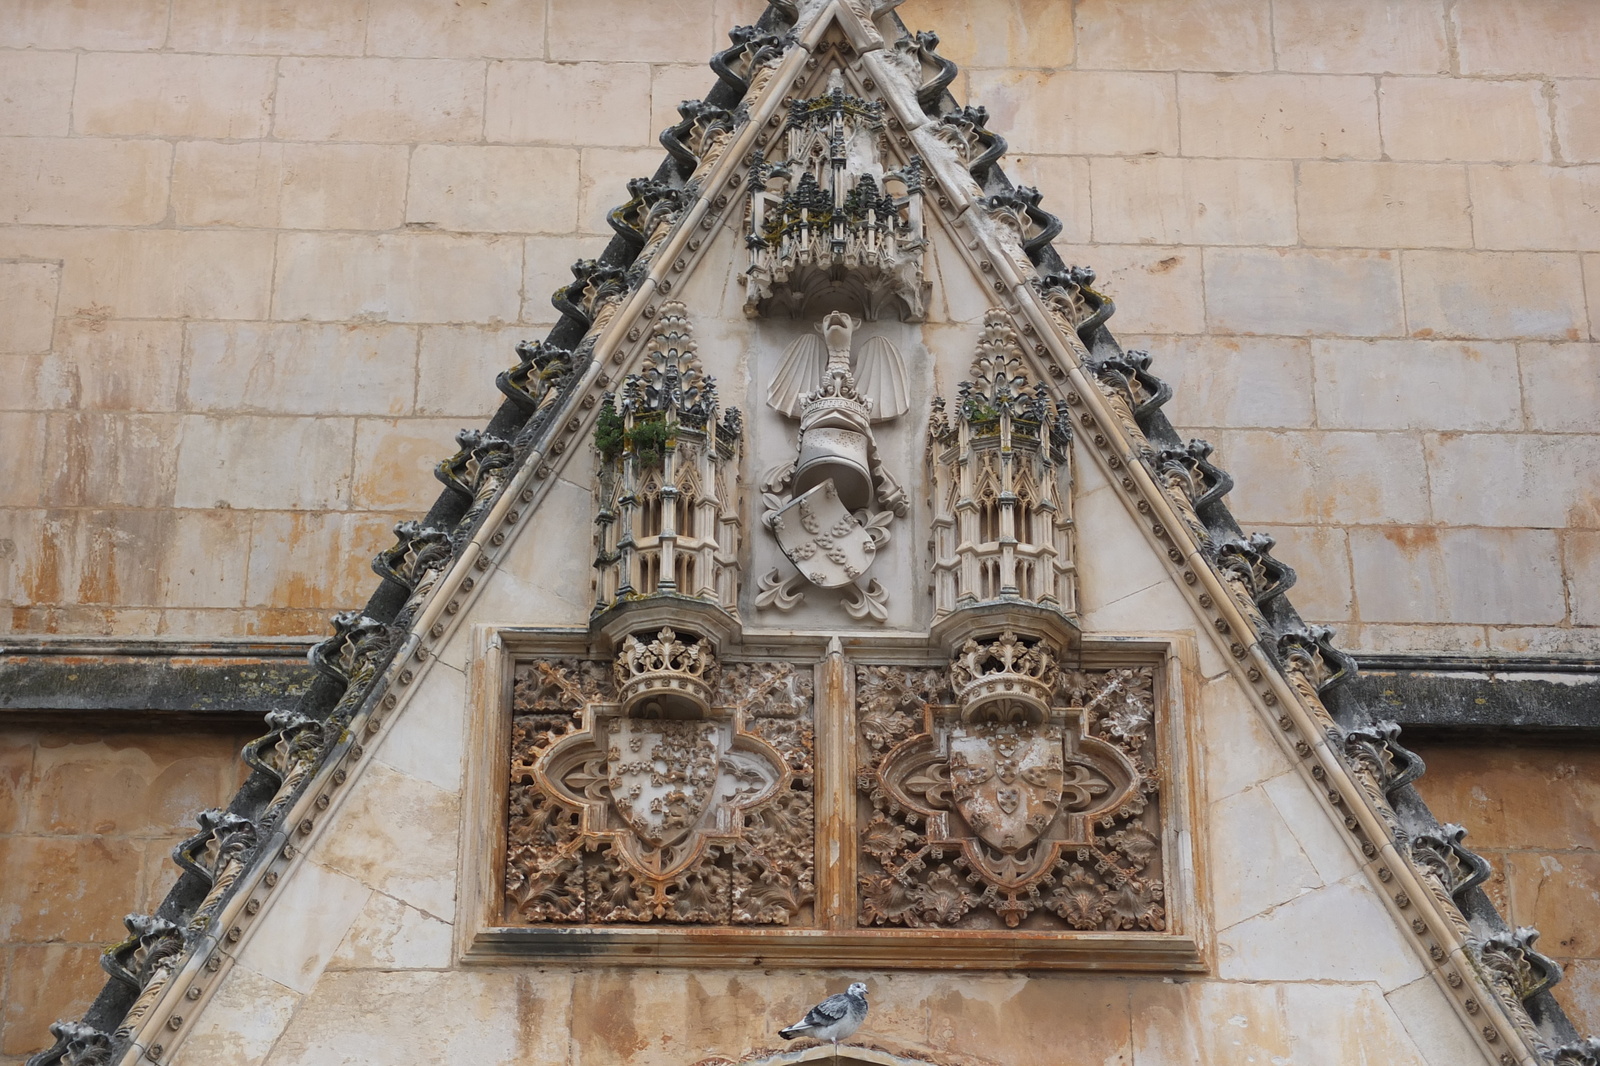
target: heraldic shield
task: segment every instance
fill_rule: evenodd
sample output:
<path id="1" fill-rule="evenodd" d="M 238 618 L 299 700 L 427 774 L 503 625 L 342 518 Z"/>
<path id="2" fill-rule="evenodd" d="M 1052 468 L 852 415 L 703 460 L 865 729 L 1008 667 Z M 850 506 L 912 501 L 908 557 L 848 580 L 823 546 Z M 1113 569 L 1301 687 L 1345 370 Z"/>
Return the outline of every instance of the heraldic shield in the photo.
<path id="1" fill-rule="evenodd" d="M 784 554 L 811 583 L 823 588 L 835 588 L 850 584 L 870 567 L 875 555 L 877 544 L 872 535 L 842 503 L 831 478 L 791 501 L 773 514 L 768 522 Z"/>
<path id="2" fill-rule="evenodd" d="M 609 791 L 617 813 L 641 840 L 658 849 L 678 842 L 700 823 L 706 807 L 715 794 L 726 737 L 716 723 L 703 721 L 662 722 L 618 718 L 610 720 L 611 744 L 608 755 Z"/>
<path id="3" fill-rule="evenodd" d="M 1051 827 L 1062 807 L 1064 778 L 1063 740 L 1060 728 L 1019 723 L 987 723 L 956 728 L 950 733 L 949 775 L 953 805 L 980 839 L 1003 854 L 1011 855 L 1033 843 Z"/>

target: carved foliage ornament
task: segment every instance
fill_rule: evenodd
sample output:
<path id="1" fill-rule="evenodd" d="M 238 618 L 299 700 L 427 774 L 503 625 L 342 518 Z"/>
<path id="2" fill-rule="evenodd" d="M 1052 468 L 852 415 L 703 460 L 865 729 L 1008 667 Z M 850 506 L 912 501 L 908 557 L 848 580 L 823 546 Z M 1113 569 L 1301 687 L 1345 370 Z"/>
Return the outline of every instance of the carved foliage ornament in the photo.
<path id="1" fill-rule="evenodd" d="M 885 666 L 861 667 L 857 675 L 859 786 L 864 826 L 861 839 L 860 924 L 1044 930 L 1165 929 L 1164 880 L 1158 796 L 1160 773 L 1154 742 L 1154 667 L 1093 671 L 1061 671 L 1048 648 L 1006 633 L 991 642 L 968 641 L 947 673 Z"/>
<path id="2" fill-rule="evenodd" d="M 629 638 L 616 662 L 541 660 L 519 666 L 515 683 L 506 883 L 508 920 L 523 923 L 601 924 L 659 922 L 719 925 L 785 925 L 803 918 L 814 896 L 811 681 L 790 663 L 718 665 L 707 644 L 668 629 L 645 640 Z"/>

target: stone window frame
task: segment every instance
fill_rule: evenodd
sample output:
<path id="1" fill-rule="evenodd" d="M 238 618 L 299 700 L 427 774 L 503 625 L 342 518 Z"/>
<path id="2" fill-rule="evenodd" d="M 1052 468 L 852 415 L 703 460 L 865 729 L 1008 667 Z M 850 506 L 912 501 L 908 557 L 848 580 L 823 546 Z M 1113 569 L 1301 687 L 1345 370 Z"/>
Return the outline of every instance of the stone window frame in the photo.
<path id="1" fill-rule="evenodd" d="M 1102 635 L 1082 640 L 1082 666 L 1095 669 L 1154 664 L 1160 706 L 1156 740 L 1164 763 L 1162 829 L 1166 868 L 1167 929 L 1163 931 L 1048 932 L 862 928 L 856 922 L 854 846 L 841 848 L 830 863 L 825 846 L 830 840 L 854 841 L 856 812 L 853 672 L 855 665 L 885 663 L 925 666 L 949 662 L 924 636 L 883 634 L 845 652 L 830 674 L 825 638 L 812 634 L 746 634 L 746 641 L 770 659 L 817 663 L 815 726 L 818 924 L 825 928 L 656 926 L 513 926 L 503 922 L 512 689 L 516 664 L 541 656 L 589 657 L 592 649 L 587 629 L 473 625 L 468 666 L 466 743 L 455 932 L 455 958 L 468 965 L 584 963 L 623 966 L 682 967 L 739 965 L 894 969 L 1057 970 L 1209 974 L 1215 957 L 1204 855 L 1194 713 L 1202 679 L 1192 633 Z"/>

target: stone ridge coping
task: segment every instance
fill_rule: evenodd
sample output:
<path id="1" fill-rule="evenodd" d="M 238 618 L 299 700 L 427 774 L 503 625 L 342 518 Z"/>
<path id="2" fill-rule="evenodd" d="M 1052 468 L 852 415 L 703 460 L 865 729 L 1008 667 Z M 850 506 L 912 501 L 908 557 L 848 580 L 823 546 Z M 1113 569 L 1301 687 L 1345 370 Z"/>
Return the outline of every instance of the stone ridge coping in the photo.
<path id="1" fill-rule="evenodd" d="M 305 659 L 311 640 L 255 641 L 44 640 L 31 639 L 0 642 L 0 721 L 37 720 L 59 725 L 64 719 L 75 724 L 113 714 L 117 723 L 132 724 L 155 720 L 203 727 L 206 722 L 254 722 L 268 712 L 292 710 L 313 681 L 316 671 Z"/>

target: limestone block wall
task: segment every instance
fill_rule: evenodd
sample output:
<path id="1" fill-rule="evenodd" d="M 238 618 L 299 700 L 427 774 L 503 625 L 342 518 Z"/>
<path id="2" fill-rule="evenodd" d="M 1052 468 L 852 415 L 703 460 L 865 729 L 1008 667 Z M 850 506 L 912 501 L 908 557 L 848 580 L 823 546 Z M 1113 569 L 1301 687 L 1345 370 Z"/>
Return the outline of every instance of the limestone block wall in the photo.
<path id="1" fill-rule="evenodd" d="M 359 603 L 373 582 L 365 561 L 437 493 L 429 467 L 497 405 L 492 376 L 554 318 L 548 299 L 572 260 L 604 245 L 606 210 L 663 156 L 654 135 L 713 81 L 704 63 L 730 26 L 756 18 L 761 0 L 685 4 L 571 0 L 447 4 L 421 0 L 89 0 L 71 5 L 5 0 L 0 11 L 0 541 L 0 625 L 14 632 L 208 636 L 321 632 L 327 612 Z M 1112 325 L 1177 385 L 1173 420 L 1213 440 L 1237 479 L 1234 513 L 1275 536 L 1303 576 L 1295 600 L 1308 617 L 1339 625 L 1354 649 L 1595 654 L 1600 641 L 1600 442 L 1592 431 L 1600 383 L 1600 7 L 1582 0 L 1184 0 L 910 0 L 900 11 L 912 28 L 936 28 L 961 69 L 956 95 L 983 103 L 1012 146 L 1010 173 L 1041 188 L 1067 228 L 1056 246 L 1096 268 L 1120 307 Z"/>
<path id="2" fill-rule="evenodd" d="M 1471 846 L 1491 862 L 1495 873 L 1484 887 L 1510 925 L 1540 928 L 1539 950 L 1559 960 L 1565 972 L 1558 997 L 1576 1026 L 1588 1032 L 1600 1031 L 1600 873 L 1600 752 L 1590 748 L 1538 743 L 1492 746 L 1480 743 L 1431 743 L 1418 746 L 1429 768 L 1416 786 L 1438 818 L 1467 826 Z"/>
<path id="3" fill-rule="evenodd" d="M 152 912 L 176 880 L 178 870 L 169 857 L 174 846 L 192 834 L 197 811 L 226 803 L 246 775 L 237 751 L 251 734 L 225 731 L 171 735 L 164 730 L 72 729 L 0 724 L 0 985 L 0 1066 L 12 1066 L 51 1041 L 46 1027 L 57 1019 L 79 1017 L 106 980 L 98 962 L 103 947 L 121 937 L 124 914 Z"/>

